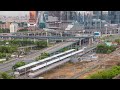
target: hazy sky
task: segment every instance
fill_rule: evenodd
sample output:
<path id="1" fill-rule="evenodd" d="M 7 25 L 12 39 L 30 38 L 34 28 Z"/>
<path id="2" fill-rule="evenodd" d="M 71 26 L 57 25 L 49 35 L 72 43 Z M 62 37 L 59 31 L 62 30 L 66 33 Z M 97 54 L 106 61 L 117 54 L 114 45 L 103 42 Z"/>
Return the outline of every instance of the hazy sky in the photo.
<path id="1" fill-rule="evenodd" d="M 28 14 L 28 11 L 0 11 L 0 15 L 1 15 L 14 16 L 18 16 L 18 15 L 22 16 Z"/>
<path id="2" fill-rule="evenodd" d="M 28 14 L 29 11 L 0 11 L 0 15 L 13 16 L 19 16 L 17 15 L 22 16 Z M 82 12 L 86 12 L 84 11 L 82 11 Z M 81 12 L 81 11 L 80 11 L 80 12 Z"/>
<path id="3" fill-rule="evenodd" d="M 13 16 L 22 16 L 28 14 L 29 11 L 0 11 L 0 15 Z M 79 11 L 82 12 L 87 12 L 85 11 Z"/>

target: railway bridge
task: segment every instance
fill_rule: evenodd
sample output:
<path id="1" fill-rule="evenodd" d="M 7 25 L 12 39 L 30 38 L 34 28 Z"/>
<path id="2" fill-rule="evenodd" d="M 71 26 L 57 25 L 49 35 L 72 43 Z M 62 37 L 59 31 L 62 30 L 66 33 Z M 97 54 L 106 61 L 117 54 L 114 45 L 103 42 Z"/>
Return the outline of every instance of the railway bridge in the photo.
<path id="1" fill-rule="evenodd" d="M 17 35 L 19 36 L 11 35 L 5 35 L 7 36 L 3 35 L 0 35 L 0 40 L 4 40 L 19 39 L 28 39 L 36 41 L 37 40 L 46 40 L 47 42 L 47 44 L 52 41 L 58 41 L 58 40 L 63 42 L 67 42 L 71 41 L 69 42 L 73 41 L 71 42 L 76 42 L 76 44 L 78 44 L 80 46 L 84 45 L 88 45 L 89 43 L 89 45 L 93 44 L 94 40 L 94 36 L 91 35 L 91 36 L 86 35 L 77 37 L 75 36 L 29 36 L 19 35 L 21 36 Z"/>

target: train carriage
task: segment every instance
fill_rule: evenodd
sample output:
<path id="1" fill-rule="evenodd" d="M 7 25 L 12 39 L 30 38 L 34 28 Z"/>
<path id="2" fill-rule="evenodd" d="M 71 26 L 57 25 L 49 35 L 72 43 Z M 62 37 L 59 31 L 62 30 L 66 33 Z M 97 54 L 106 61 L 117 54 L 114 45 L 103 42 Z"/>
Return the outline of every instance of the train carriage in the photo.
<path id="1" fill-rule="evenodd" d="M 67 54 L 71 53 L 75 51 L 75 49 L 71 49 L 71 50 L 66 51 L 52 56 L 38 61 L 34 62 L 31 63 L 20 67 L 16 69 L 15 73 L 19 73 L 20 75 L 26 73 L 24 72 L 29 72 L 30 69 L 34 67 L 38 66 L 44 63 L 55 59 L 63 56 Z"/>
<path id="2" fill-rule="evenodd" d="M 64 60 L 76 54 L 83 53 L 83 52 L 85 48 L 82 49 L 71 53 L 70 53 L 59 58 L 55 59 L 51 61 L 49 59 L 49 61 L 38 66 L 30 69 L 30 72 L 28 76 L 30 77 L 34 77 L 44 72 L 45 71 L 41 71 L 42 68 L 47 67 L 53 64 Z M 47 70 L 47 69 L 46 68 L 46 70 Z"/>

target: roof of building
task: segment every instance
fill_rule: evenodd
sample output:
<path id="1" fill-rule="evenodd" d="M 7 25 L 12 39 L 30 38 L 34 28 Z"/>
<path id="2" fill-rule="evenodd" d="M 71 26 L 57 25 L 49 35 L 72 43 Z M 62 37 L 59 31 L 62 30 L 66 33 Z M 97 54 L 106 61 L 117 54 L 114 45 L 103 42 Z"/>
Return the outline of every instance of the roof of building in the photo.
<path id="1" fill-rule="evenodd" d="M 69 24 L 65 30 L 80 30 L 84 27 L 82 26 L 78 23 L 78 22 L 74 22 L 71 24 Z"/>

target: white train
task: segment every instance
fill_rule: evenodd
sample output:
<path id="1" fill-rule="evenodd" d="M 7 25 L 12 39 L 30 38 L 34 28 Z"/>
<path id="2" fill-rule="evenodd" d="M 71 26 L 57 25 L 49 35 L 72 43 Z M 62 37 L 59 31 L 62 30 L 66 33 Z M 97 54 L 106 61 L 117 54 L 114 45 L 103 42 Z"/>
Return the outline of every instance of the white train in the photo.
<path id="1" fill-rule="evenodd" d="M 70 53 L 59 58 L 57 58 L 51 61 L 50 60 L 46 62 L 45 62 L 38 66 L 30 69 L 30 72 L 28 76 L 30 77 L 34 77 L 45 72 L 47 69 L 50 70 L 50 68 L 46 68 L 45 70 L 40 70 L 43 68 L 48 66 L 57 62 L 64 61 L 66 59 L 70 57 L 71 57 L 76 54 L 83 53 L 84 49 L 83 47 L 83 49 Z M 69 61 L 69 60 L 68 59 L 68 61 Z M 65 62 L 63 62 L 63 63 L 64 63 Z M 61 63 L 60 62 L 60 64 L 61 64 Z M 56 68 L 56 65 L 55 66 Z"/>
<path id="2" fill-rule="evenodd" d="M 52 56 L 38 61 L 34 62 L 31 63 L 20 67 L 15 70 L 14 74 L 19 74 L 20 75 L 26 73 L 24 72 L 29 72 L 30 69 L 37 66 L 47 62 L 55 59 L 63 56 L 67 54 L 71 53 L 75 51 L 75 49 L 71 49 L 71 50 L 66 51 Z"/>

